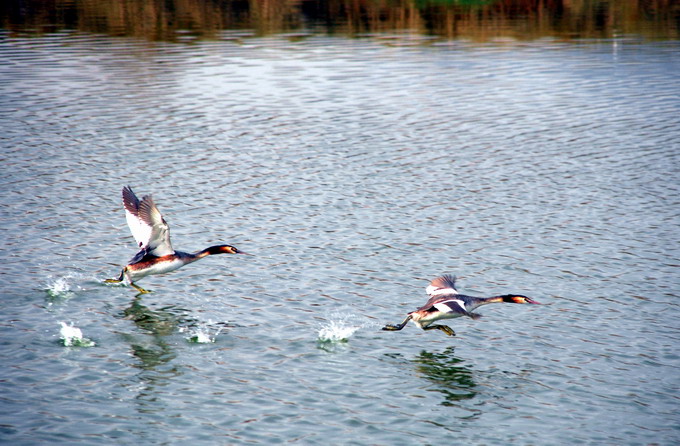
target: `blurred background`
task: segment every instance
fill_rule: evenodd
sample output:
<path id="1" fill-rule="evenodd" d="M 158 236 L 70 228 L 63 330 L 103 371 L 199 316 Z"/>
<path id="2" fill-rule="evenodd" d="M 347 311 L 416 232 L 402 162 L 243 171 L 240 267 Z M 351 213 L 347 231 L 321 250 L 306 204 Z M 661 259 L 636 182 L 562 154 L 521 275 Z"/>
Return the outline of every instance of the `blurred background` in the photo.
<path id="1" fill-rule="evenodd" d="M 323 1 L 307 0 L 200 1 L 190 0 L 153 1 L 137 0 L 86 0 L 80 1 L 6 0 L 0 7 L 0 25 L 14 33 L 38 34 L 67 29 L 118 36 L 136 37 L 151 40 L 173 41 L 218 38 L 222 30 L 240 30 L 260 36 L 279 33 L 311 32 L 357 36 L 367 33 L 403 31 L 448 38 L 482 41 L 501 37 L 527 40 L 548 37 L 564 39 L 593 38 L 609 38 L 633 33 L 651 39 L 678 39 L 680 4 L 674 0 L 629 0 L 625 1 L 585 0 L 336 0 Z"/>

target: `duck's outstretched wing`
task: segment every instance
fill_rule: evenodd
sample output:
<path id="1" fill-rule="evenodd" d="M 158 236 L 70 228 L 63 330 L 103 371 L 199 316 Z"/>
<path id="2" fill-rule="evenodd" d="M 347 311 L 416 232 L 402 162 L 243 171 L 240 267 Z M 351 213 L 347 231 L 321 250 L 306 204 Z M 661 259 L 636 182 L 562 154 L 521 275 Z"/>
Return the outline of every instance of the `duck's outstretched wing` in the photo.
<path id="1" fill-rule="evenodd" d="M 426 293 L 431 297 L 436 297 L 450 295 L 454 295 L 458 294 L 455 285 L 456 277 L 451 275 L 444 275 L 437 278 L 433 279 L 430 283 L 426 288 Z"/>
<path id="2" fill-rule="evenodd" d="M 126 220 L 133 236 L 137 242 L 139 248 L 146 253 L 159 257 L 174 253 L 170 240 L 169 228 L 155 204 L 151 196 L 144 196 L 141 201 L 137 197 L 129 186 L 122 189 L 123 202 L 126 212 Z"/>
<path id="3" fill-rule="evenodd" d="M 435 305 L 444 301 L 455 299 L 458 293 L 455 287 L 455 277 L 450 275 L 443 275 L 432 280 L 426 288 L 426 292 L 430 297 L 426 304 L 419 308 L 419 310 L 429 310 L 435 307 Z"/>

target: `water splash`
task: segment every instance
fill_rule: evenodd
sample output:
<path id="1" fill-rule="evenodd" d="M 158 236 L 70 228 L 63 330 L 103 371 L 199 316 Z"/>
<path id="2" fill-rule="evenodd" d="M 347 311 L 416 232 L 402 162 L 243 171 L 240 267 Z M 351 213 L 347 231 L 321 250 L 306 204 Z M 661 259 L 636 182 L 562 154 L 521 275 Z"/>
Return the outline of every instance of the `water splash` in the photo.
<path id="1" fill-rule="evenodd" d="M 189 342 L 201 344 L 206 343 L 212 343 L 216 342 L 216 338 L 222 331 L 224 327 L 218 327 L 215 331 L 211 336 L 211 325 L 209 322 L 208 324 L 196 327 L 184 327 L 180 328 L 180 332 L 187 332 L 188 336 L 184 338 Z"/>
<path id="2" fill-rule="evenodd" d="M 318 341 L 327 343 L 346 342 L 356 331 L 365 326 L 364 322 L 358 322 L 358 318 L 356 314 L 347 312 L 336 312 L 329 315 L 326 323 L 322 324 L 318 331 Z"/>
<path id="3" fill-rule="evenodd" d="M 60 322 L 61 326 L 60 333 L 62 342 L 64 346 L 69 347 L 91 347 L 96 345 L 95 342 L 87 338 L 83 337 L 82 331 L 77 327 L 73 326 L 72 322 L 70 326 L 64 322 Z"/>
<path id="4" fill-rule="evenodd" d="M 68 299 L 74 296 L 74 292 L 72 290 L 72 283 L 75 276 L 73 275 L 66 275 L 49 281 L 46 286 L 45 290 L 51 299 Z"/>

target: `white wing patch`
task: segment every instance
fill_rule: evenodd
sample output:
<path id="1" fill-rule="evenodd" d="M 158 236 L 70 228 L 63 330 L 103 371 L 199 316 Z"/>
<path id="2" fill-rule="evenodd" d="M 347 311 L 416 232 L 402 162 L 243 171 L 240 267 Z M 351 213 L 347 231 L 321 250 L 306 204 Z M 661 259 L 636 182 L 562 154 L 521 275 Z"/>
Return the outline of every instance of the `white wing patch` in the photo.
<path id="1" fill-rule="evenodd" d="M 126 219 L 131 232 L 137 243 L 139 248 L 146 246 L 151 238 L 152 231 L 152 227 L 146 224 L 140 219 L 135 215 L 130 212 L 126 210 Z"/>
<path id="2" fill-rule="evenodd" d="M 447 295 L 458 294 L 458 293 L 455 289 L 451 288 L 441 288 L 431 285 L 430 285 L 426 287 L 426 292 L 428 295 L 432 297 L 442 295 Z"/>
<path id="3" fill-rule="evenodd" d="M 450 307 L 445 304 L 448 303 L 454 302 L 458 304 L 465 313 L 467 313 L 467 310 L 463 301 L 456 299 L 450 299 L 434 304 L 435 309 L 436 308 L 442 312 L 451 312 L 453 311 Z"/>

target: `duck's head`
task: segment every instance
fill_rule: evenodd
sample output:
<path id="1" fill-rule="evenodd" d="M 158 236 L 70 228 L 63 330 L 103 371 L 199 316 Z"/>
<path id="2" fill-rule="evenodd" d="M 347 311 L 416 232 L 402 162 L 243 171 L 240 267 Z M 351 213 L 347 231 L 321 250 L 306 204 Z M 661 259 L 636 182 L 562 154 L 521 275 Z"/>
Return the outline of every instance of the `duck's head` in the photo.
<path id="1" fill-rule="evenodd" d="M 231 245 L 216 245 L 218 246 L 213 246 L 208 249 L 209 254 L 248 254 L 244 252 Z"/>
<path id="2" fill-rule="evenodd" d="M 540 304 L 540 303 L 526 296 L 510 294 L 511 295 L 507 295 L 501 296 L 503 298 L 503 302 L 509 303 L 524 304 Z"/>

